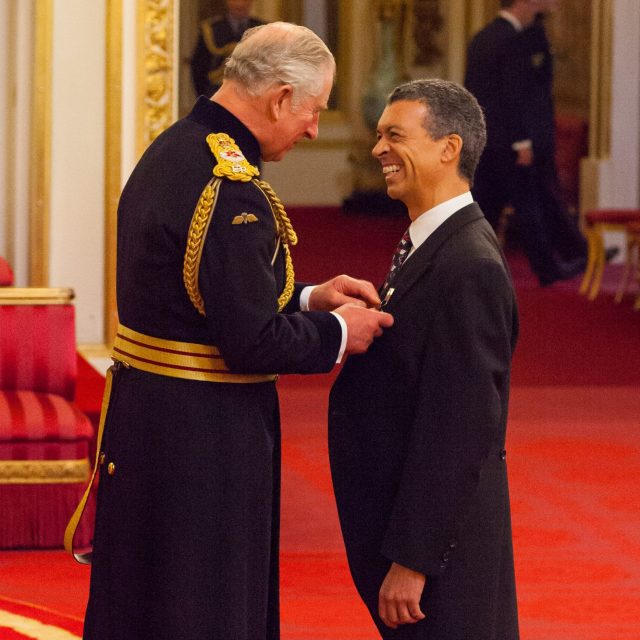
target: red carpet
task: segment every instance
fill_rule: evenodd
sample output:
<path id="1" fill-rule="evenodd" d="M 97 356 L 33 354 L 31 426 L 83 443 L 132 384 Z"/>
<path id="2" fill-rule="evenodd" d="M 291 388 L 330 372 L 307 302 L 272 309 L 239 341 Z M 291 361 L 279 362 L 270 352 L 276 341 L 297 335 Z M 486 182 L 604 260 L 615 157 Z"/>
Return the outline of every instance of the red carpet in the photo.
<path id="1" fill-rule="evenodd" d="M 514 364 L 508 448 L 522 640 L 637 640 L 640 636 L 640 453 L 637 442 L 640 429 L 640 313 L 633 313 L 629 301 L 615 306 L 609 288 L 592 304 L 577 294 L 578 280 L 539 290 L 520 256 L 510 256 L 521 311 L 522 333 Z M 335 373 L 328 376 L 287 376 L 279 381 L 283 419 L 282 640 L 368 640 L 378 637 L 351 584 L 346 564 L 329 477 L 325 433 L 327 392 Z M 28 637 L 69 640 L 80 634 L 88 581 L 88 570 L 66 559 L 61 552 L 0 552 L 0 640 Z M 298 278 L 318 281 L 342 271 L 379 281 L 386 271 L 388 259 L 407 222 L 402 218 L 343 217 L 337 210 L 315 211 L 290 212 L 301 241 L 293 254 Z M 27 635 L 7 629 L 6 621 L 14 622 L 32 618 L 73 635 Z M 87 369 L 79 385 L 80 403 L 84 408 L 100 406 L 100 382 Z"/>

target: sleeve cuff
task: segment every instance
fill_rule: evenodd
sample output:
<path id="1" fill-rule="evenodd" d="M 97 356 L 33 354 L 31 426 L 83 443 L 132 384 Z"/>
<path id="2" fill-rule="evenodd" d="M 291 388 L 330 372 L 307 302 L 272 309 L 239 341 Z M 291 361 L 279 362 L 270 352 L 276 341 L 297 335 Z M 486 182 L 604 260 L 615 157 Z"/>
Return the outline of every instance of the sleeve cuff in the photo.
<path id="1" fill-rule="evenodd" d="M 511 148 L 515 151 L 517 151 L 521 149 L 528 149 L 532 148 L 532 141 L 529 139 L 525 139 L 527 140 L 522 140 L 514 142 L 511 146 Z"/>
<path id="2" fill-rule="evenodd" d="M 312 292 L 315 287 L 314 285 L 310 286 L 307 286 L 303 288 L 300 294 L 299 302 L 301 311 L 309 311 L 309 299 Z"/>
<path id="3" fill-rule="evenodd" d="M 342 335 L 340 347 L 338 355 L 335 363 L 341 363 L 346 347 L 347 342 L 348 332 L 347 326 L 345 321 L 339 313 L 331 312 L 338 320 L 340 324 L 341 328 Z"/>

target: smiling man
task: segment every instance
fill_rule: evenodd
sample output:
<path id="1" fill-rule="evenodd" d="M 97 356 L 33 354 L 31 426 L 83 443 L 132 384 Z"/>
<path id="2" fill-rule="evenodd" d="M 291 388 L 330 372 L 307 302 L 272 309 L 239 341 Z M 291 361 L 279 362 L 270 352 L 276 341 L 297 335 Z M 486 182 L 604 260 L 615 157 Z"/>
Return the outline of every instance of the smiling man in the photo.
<path id="1" fill-rule="evenodd" d="M 483 115 L 474 97 L 460 85 L 442 80 L 421 80 L 394 89 L 378 124 L 378 141 L 373 150 L 386 180 L 388 194 L 407 205 L 411 223 L 400 244 L 380 294 L 385 309 L 394 315 L 394 325 L 363 355 L 350 356 L 334 385 L 330 395 L 329 440 L 331 467 L 340 520 L 353 579 L 383 638 L 423 640 L 517 640 L 518 630 L 505 445 L 511 359 L 518 331 L 516 302 L 509 273 L 492 228 L 468 191 L 486 139 Z"/>
<path id="2" fill-rule="evenodd" d="M 221 89 L 210 99 L 200 97 L 190 114 L 156 138 L 136 166 L 123 191 L 118 210 L 117 300 L 120 323 L 115 341 L 103 440 L 90 591 L 84 630 L 84 640 L 278 640 L 278 556 L 280 449 L 279 409 L 275 383 L 278 374 L 328 372 L 345 353 L 362 353 L 392 320 L 391 315 L 369 308 L 380 303 L 373 285 L 341 275 L 312 289 L 295 282 L 289 247 L 297 240 L 283 206 L 269 185 L 258 178 L 257 160 L 279 161 L 300 139 L 317 137 L 319 112 L 326 109 L 334 75 L 334 58 L 320 38 L 302 26 L 274 23 L 247 31 L 229 59 Z"/>

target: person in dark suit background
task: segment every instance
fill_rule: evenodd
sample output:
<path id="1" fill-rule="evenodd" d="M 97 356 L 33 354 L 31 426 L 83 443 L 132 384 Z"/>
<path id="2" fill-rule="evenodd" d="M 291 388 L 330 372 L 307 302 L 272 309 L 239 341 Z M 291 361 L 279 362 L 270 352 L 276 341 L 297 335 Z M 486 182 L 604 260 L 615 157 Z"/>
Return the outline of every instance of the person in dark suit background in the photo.
<path id="1" fill-rule="evenodd" d="M 489 24 L 475 35 L 468 48 L 465 85 L 475 96 L 485 111 L 488 141 L 477 170 L 473 193 L 493 227 L 497 228 L 505 205 L 513 205 L 518 240 L 542 286 L 547 286 L 558 280 L 570 278 L 581 272 L 586 264 L 587 245 L 575 222 L 568 213 L 562 200 L 555 159 L 555 129 L 553 87 L 553 61 L 544 25 L 544 16 L 557 8 L 558 0 L 501 0 L 501 13 Z"/>
<path id="2" fill-rule="evenodd" d="M 223 78 L 224 64 L 247 29 L 263 24 L 261 20 L 250 15 L 254 0 L 225 0 L 226 10 L 223 15 L 217 15 L 206 19 L 201 22 L 198 40 L 191 59 L 191 74 L 196 95 L 203 95 L 209 97 L 220 87 Z"/>
<path id="3" fill-rule="evenodd" d="M 442 640 L 517 640 L 518 628 L 505 445 L 511 359 L 518 335 L 517 307 L 510 276 L 496 236 L 470 192 L 470 184 L 486 139 L 483 115 L 475 97 L 454 82 L 433 79 L 410 82 L 395 88 L 379 121 L 374 155 L 381 164 L 389 196 L 405 203 L 412 222 L 395 255 L 392 269 L 380 293 L 384 308 L 394 316 L 394 325 L 364 354 L 349 357 L 331 390 L 329 408 L 329 448 L 332 477 L 342 531 L 353 580 L 383 639 Z"/>

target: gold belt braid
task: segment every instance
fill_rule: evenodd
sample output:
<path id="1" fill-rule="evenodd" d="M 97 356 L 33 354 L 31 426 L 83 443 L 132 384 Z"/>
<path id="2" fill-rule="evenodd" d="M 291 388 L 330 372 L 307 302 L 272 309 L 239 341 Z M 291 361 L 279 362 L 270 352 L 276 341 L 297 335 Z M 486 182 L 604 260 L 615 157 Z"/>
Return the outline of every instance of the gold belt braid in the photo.
<path id="1" fill-rule="evenodd" d="M 206 345 L 168 340 L 149 336 L 130 329 L 119 324 L 113 348 L 113 358 L 133 367 L 144 371 L 177 378 L 211 382 L 232 383 L 257 383 L 277 380 L 277 374 L 243 374 L 230 372 L 217 348 L 211 345 Z"/>
<path id="2" fill-rule="evenodd" d="M 65 530 L 64 537 L 64 548 L 69 553 L 80 563 L 85 564 L 90 564 L 91 560 L 91 553 L 83 554 L 76 554 L 73 545 L 76 530 L 80 522 L 86 506 L 94 481 L 98 468 L 106 415 L 111 394 L 112 380 L 112 367 L 110 367 L 106 374 L 105 387 L 101 407 L 101 411 L 96 442 L 96 453 L 94 467 L 88 485 Z"/>

